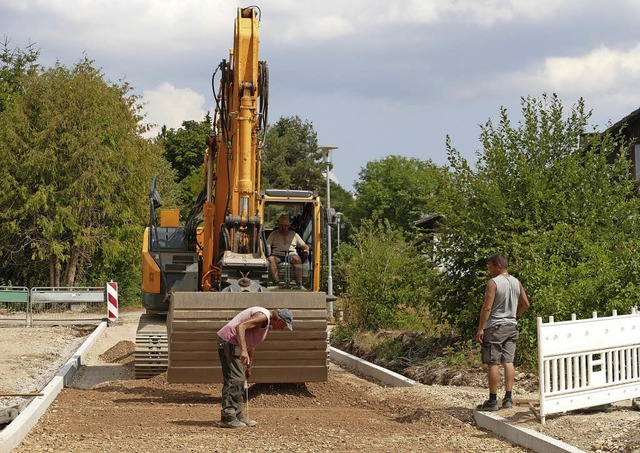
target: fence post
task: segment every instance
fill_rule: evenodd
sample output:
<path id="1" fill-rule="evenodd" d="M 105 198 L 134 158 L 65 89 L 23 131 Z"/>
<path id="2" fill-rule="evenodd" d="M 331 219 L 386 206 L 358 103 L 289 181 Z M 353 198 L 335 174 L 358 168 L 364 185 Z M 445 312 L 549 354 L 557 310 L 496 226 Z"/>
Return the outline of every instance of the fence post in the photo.
<path id="1" fill-rule="evenodd" d="M 107 301 L 108 321 L 109 323 L 116 322 L 118 318 L 118 293 L 117 282 L 112 281 L 107 283 Z"/>

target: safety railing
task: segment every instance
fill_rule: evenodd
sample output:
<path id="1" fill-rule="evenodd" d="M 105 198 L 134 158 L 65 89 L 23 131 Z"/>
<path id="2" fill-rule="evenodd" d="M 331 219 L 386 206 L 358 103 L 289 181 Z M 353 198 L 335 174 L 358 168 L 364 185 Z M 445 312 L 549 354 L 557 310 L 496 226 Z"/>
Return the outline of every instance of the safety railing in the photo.
<path id="1" fill-rule="evenodd" d="M 41 324 L 57 324 L 100 323 L 107 315 L 105 287 L 35 287 L 30 290 L 30 325 Z"/>
<path id="2" fill-rule="evenodd" d="M 0 324 L 21 324 L 28 325 L 29 307 L 29 289 L 25 287 L 0 286 Z"/>
<path id="3" fill-rule="evenodd" d="M 105 287 L 35 287 L 30 289 L 25 287 L 12 287 L 0 286 L 0 325 L 22 324 L 26 326 L 32 326 L 36 324 L 94 324 L 99 323 L 106 319 L 110 322 L 116 321 L 118 317 L 118 288 L 116 282 L 108 282 Z"/>
<path id="4" fill-rule="evenodd" d="M 612 317 L 598 318 L 597 313 L 593 313 L 593 318 L 577 320 L 575 314 L 570 321 L 555 322 L 551 316 L 548 323 L 543 323 L 541 318 L 537 319 L 540 391 L 540 417 L 543 424 L 547 415 L 597 406 L 624 400 L 640 397 L 640 314 L 634 306 L 631 315 L 618 316 L 614 310 Z"/>

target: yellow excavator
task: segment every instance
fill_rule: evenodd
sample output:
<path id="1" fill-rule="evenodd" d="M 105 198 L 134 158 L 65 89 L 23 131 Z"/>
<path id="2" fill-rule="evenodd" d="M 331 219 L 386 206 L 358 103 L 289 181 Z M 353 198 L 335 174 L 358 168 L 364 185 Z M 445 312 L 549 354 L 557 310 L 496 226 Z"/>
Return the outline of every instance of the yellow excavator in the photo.
<path id="1" fill-rule="evenodd" d="M 162 204 L 153 179 L 150 194 L 150 222 L 144 233 L 142 248 L 142 303 L 147 312 L 141 316 L 136 336 L 135 367 L 137 378 L 148 378 L 166 371 L 170 383 L 222 382 L 216 343 L 216 331 L 243 309 L 253 306 L 261 306 L 269 309 L 288 308 L 294 313 L 293 331 L 273 331 L 255 352 L 251 382 L 278 383 L 326 381 L 328 371 L 328 356 L 326 294 L 319 292 L 320 274 L 321 207 L 319 199 L 312 191 L 289 190 L 260 190 L 260 164 L 267 123 L 268 99 L 268 70 L 266 62 L 258 60 L 260 11 L 257 7 L 238 8 L 234 34 L 234 44 L 228 60 L 223 60 L 214 73 L 213 82 L 219 74 L 219 87 L 214 93 L 216 105 L 212 132 L 208 138 L 204 159 L 203 190 L 185 222 L 181 226 L 177 210 L 159 210 Z M 277 228 L 277 220 L 283 213 L 289 216 L 293 228 L 309 246 L 310 252 L 302 262 L 303 289 L 292 278 L 296 273 L 291 264 L 278 265 L 279 285 L 274 287 L 267 260 L 266 237 Z"/>

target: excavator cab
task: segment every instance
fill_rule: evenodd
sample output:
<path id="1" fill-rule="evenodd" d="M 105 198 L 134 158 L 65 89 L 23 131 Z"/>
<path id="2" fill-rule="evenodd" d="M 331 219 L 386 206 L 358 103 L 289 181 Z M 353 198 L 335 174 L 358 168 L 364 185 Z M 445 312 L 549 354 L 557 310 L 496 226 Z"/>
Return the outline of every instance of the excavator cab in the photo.
<path id="1" fill-rule="evenodd" d="M 320 207 L 318 198 L 311 191 L 295 190 L 266 190 L 261 195 L 260 203 L 265 243 L 270 234 L 277 230 L 277 220 L 283 214 L 287 214 L 291 222 L 290 228 L 300 236 L 309 248 L 310 252 L 307 256 L 298 249 L 297 252 L 301 259 L 302 277 L 303 286 L 312 291 L 319 291 L 320 275 Z M 279 281 L 284 283 L 278 289 L 295 289 L 295 272 L 294 265 L 286 262 L 282 262 L 278 265 Z M 270 277 L 270 284 L 274 283 Z M 267 257 L 270 252 L 267 248 Z"/>

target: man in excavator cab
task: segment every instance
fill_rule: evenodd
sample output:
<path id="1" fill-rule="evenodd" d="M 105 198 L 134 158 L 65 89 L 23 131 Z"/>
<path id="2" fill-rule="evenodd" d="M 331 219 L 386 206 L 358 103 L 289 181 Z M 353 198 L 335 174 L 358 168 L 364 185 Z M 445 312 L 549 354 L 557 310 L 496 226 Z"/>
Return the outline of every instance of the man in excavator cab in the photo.
<path id="1" fill-rule="evenodd" d="M 296 284 L 299 289 L 305 289 L 302 282 L 302 259 L 295 248 L 299 247 L 304 255 L 309 255 L 310 249 L 303 239 L 294 231 L 290 229 L 291 223 L 288 214 L 284 213 L 278 218 L 277 224 L 278 228 L 271 233 L 267 239 L 267 247 L 271 249 L 268 257 L 270 273 L 275 286 L 279 286 L 280 284 L 277 265 L 283 262 L 289 263 L 294 266 L 296 278 Z"/>

